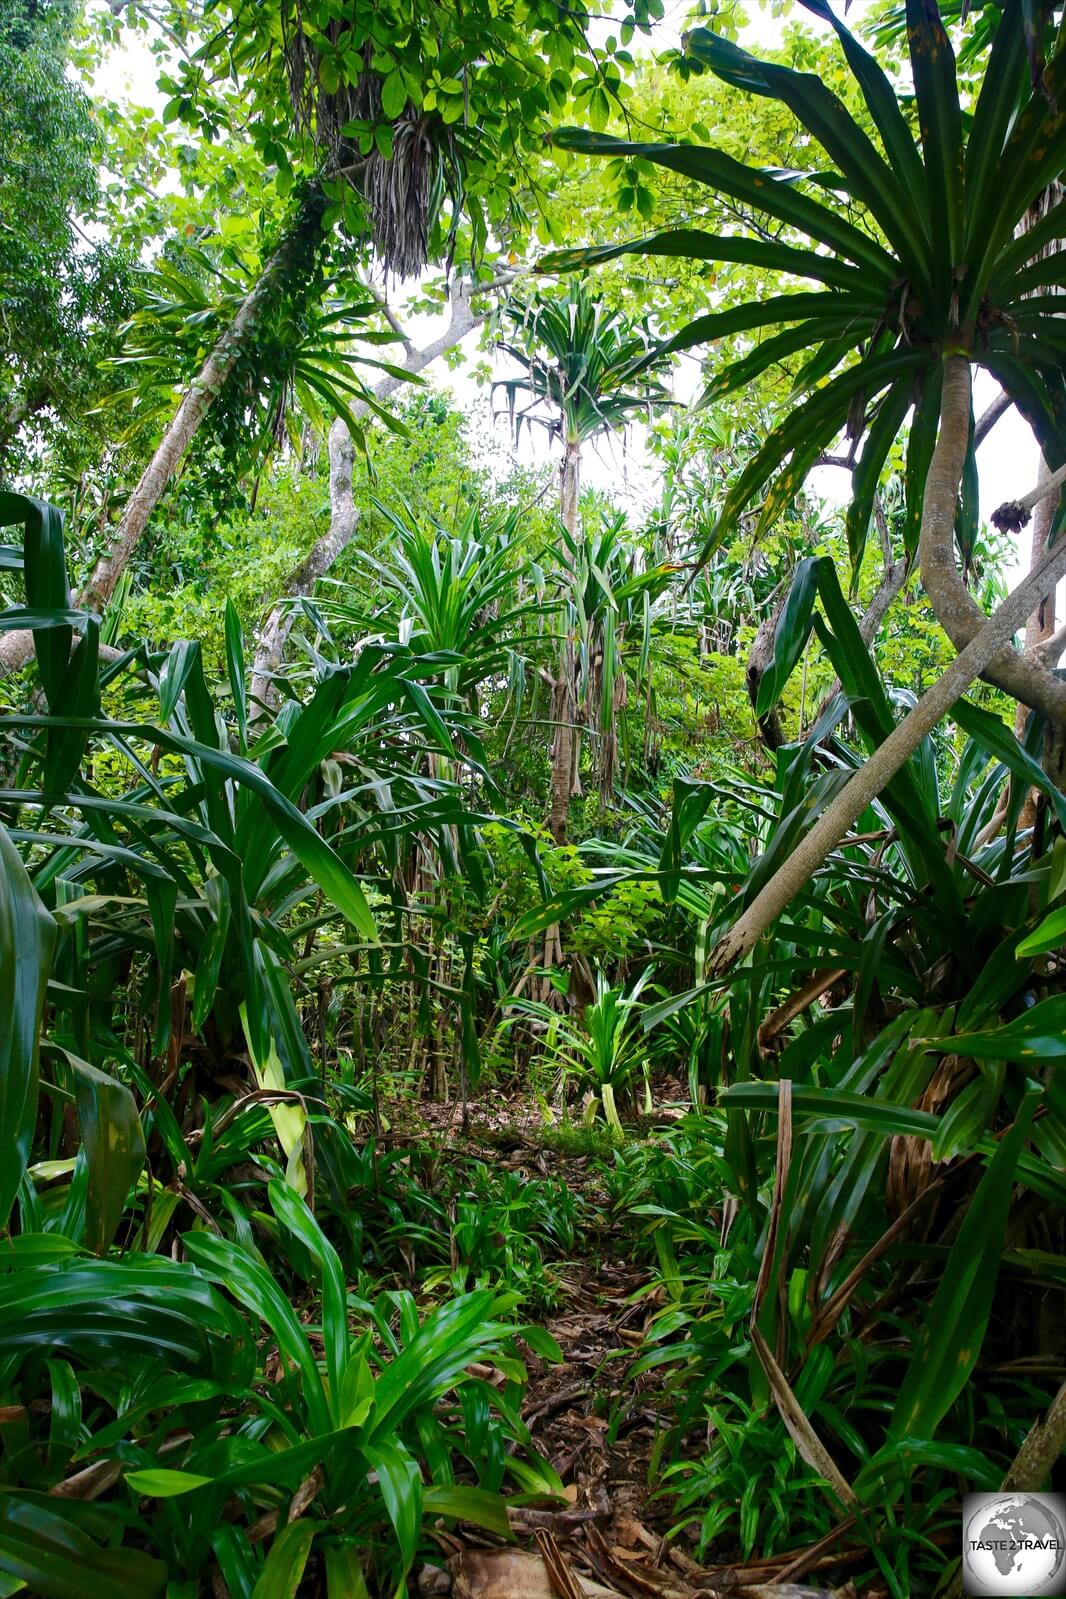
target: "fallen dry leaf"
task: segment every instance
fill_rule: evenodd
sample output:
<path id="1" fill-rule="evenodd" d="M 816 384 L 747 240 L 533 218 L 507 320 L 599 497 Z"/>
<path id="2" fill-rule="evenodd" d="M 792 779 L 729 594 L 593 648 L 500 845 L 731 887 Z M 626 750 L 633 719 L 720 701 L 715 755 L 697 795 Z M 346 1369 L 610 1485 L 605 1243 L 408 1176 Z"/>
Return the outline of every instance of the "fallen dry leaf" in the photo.
<path id="1" fill-rule="evenodd" d="M 545 1562 L 539 1553 L 513 1550 L 492 1551 L 465 1549 L 448 1562 L 454 1579 L 453 1599 L 556 1599 Z M 587 1599 L 623 1599 L 617 1591 L 582 1577 L 580 1587 Z"/>

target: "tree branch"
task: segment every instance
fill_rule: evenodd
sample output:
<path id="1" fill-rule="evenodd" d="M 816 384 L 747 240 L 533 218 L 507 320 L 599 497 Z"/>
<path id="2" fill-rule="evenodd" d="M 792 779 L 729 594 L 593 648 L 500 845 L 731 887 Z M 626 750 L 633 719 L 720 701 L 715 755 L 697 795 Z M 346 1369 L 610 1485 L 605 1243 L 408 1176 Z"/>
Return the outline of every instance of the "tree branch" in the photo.
<path id="1" fill-rule="evenodd" d="M 927 479 L 919 545 L 921 579 L 936 616 L 957 650 L 964 650 L 981 632 L 987 618 L 973 598 L 959 570 L 955 549 L 955 517 L 958 488 L 969 435 L 971 380 L 969 360 L 961 354 L 951 354 L 944 362 L 940 431 Z M 1040 712 L 1053 723 L 1066 726 L 1066 685 L 1031 657 L 1022 656 L 1013 647 L 1008 634 L 996 656 L 982 662 L 981 674 L 1016 700 Z M 1029 498 L 1034 505 L 1066 477 L 1066 470 L 1038 487 Z"/>
<path id="2" fill-rule="evenodd" d="M 884 789 L 920 744 L 1025 622 L 1039 597 L 1066 573 L 1066 542 L 1063 538 L 981 626 L 953 662 L 886 739 L 855 772 L 785 862 L 717 946 L 710 960 L 711 973 L 722 973 L 753 948 L 758 939 L 821 866 L 869 804 Z M 938 439 L 933 466 L 942 447 L 942 439 Z M 953 505 L 957 481 L 950 497 Z"/>
<path id="3" fill-rule="evenodd" d="M 273 678 L 282 665 L 285 647 L 298 613 L 294 600 L 310 593 L 350 543 L 359 521 L 352 493 L 352 443 L 347 426 L 339 417 L 331 427 L 329 438 L 331 505 L 330 527 L 287 581 L 284 591 L 271 606 L 259 635 L 251 683 L 251 699 L 260 712 L 277 701 Z M 449 294 L 450 319 L 447 329 L 421 351 L 406 340 L 405 373 L 415 376 L 456 346 L 486 319 L 487 313 L 474 311 L 462 285 L 454 283 Z M 403 379 L 387 375 L 372 390 L 375 401 L 385 401 L 401 387 Z M 352 407 L 353 419 L 360 420 L 369 411 L 365 401 Z M 479 295 L 488 291 L 478 288 L 471 291 Z"/>
<path id="4" fill-rule="evenodd" d="M 1021 527 L 1028 521 L 1029 515 L 1038 503 L 1061 487 L 1066 480 L 1066 464 L 1039 482 L 1034 489 L 1017 501 L 1006 502 L 994 511 L 990 519 L 994 524 Z"/>
<path id="5" fill-rule="evenodd" d="M 980 447 L 998 420 L 1010 409 L 1012 402 L 1006 391 L 1001 390 L 998 396 L 991 403 L 976 423 L 974 439 L 975 449 Z"/>

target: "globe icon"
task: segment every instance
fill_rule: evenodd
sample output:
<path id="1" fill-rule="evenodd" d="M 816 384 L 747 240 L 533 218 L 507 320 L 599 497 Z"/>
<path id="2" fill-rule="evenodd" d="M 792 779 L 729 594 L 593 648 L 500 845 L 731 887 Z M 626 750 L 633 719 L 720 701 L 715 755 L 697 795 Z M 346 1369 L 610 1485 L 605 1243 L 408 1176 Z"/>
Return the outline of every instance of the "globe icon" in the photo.
<path id="1" fill-rule="evenodd" d="M 965 1584 L 966 1592 L 1035 1597 L 1063 1593 L 1066 1574 L 1066 1532 L 1057 1512 L 1042 1497 L 1019 1493 L 988 1501 L 966 1520 L 964 1546 L 964 1574 L 970 1581 Z"/>

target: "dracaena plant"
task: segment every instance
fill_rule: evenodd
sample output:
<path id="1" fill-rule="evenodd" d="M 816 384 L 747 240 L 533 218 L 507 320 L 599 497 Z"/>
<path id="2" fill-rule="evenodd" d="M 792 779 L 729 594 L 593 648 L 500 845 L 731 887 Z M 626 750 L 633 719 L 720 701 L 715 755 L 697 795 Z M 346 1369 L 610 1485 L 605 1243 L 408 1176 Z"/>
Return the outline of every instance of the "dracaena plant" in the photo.
<path id="1" fill-rule="evenodd" d="M 42 997 L 51 978 L 43 1045 L 48 1087 L 76 1097 L 84 1134 L 85 1173 L 70 1171 L 70 1203 L 87 1182 L 87 1237 L 107 1244 L 144 1161 L 146 1137 L 166 1150 L 171 1174 L 157 1162 L 141 1230 L 154 1248 L 176 1214 L 219 1198 L 219 1177 L 254 1151 L 266 1165 L 276 1136 L 292 1181 L 302 1185 L 309 1141 L 307 1092 L 319 1118 L 321 1094 L 297 1004 L 301 982 L 294 939 L 347 920 L 354 945 L 325 940 L 325 955 L 377 944 L 376 922 L 352 865 L 377 867 L 390 845 L 381 823 L 401 838 L 418 812 L 417 832 L 440 830 L 441 805 L 454 820 L 455 802 L 424 793 L 409 781 L 411 739 L 452 749 L 444 724 L 410 673 L 416 660 L 406 649 L 366 648 L 352 666 L 323 670 L 304 701 L 288 700 L 270 726 L 250 735 L 242 647 L 233 609 L 227 611 L 227 682 L 214 683 L 205 672 L 198 643 L 183 640 L 161 658 L 139 651 L 102 663 L 97 622 L 69 605 L 60 515 L 51 508 L 13 495 L 0 498 L 0 519 L 23 525 L 23 543 L 6 549 L 6 565 L 23 571 L 29 605 L 0 612 L 0 625 L 33 629 L 45 714 L 14 712 L 0 719 L 0 735 L 14 775 L 0 787 L 0 938 L 0 993 L 28 990 L 31 967 Z M 0 1132 L 12 1198 L 27 1163 L 37 1104 L 36 1035 L 29 1019 L 0 1048 L 6 1086 L 0 1095 Z M 318 1128 L 328 1167 L 335 1131 L 327 1116 Z M 235 1206 L 223 1201 L 231 1224 L 250 1236 Z M 133 1084 L 144 1107 L 143 1125 L 126 1084 Z M 127 1008 L 115 1004 L 123 990 L 136 996 Z"/>
<path id="2" fill-rule="evenodd" d="M 810 136 L 817 183 L 756 169 L 716 149 L 686 144 L 637 144 L 574 128 L 555 134 L 556 144 L 583 153 L 644 158 L 704 185 L 757 218 L 758 228 L 718 234 L 693 227 L 666 230 L 622 245 L 556 252 L 542 266 L 570 270 L 627 253 L 748 263 L 781 291 L 705 314 L 678 332 L 657 353 L 682 351 L 738 334 L 757 338 L 751 350 L 716 371 L 704 396 L 708 400 L 739 392 L 778 362 L 795 362 L 797 401 L 769 434 L 731 488 L 701 553 L 704 559 L 768 482 L 760 525 L 767 526 L 798 491 L 820 454 L 845 433 L 854 476 L 848 530 L 853 559 L 862 556 L 879 476 L 908 416 L 906 541 L 939 619 L 958 648 L 970 641 L 984 620 L 957 567 L 954 539 L 966 550 L 977 532 L 977 488 L 970 374 L 975 366 L 988 371 L 1030 423 L 1052 468 L 1066 455 L 1066 334 L 1057 291 L 1066 284 L 1066 258 L 1055 249 L 1066 227 L 1066 206 L 1060 201 L 1024 230 L 1030 209 L 1066 165 L 1066 47 L 1054 4 L 1006 0 L 994 29 L 982 83 L 971 104 L 961 90 L 952 44 L 934 0 L 907 0 L 905 13 L 917 130 L 884 71 L 826 0 L 801 0 L 806 9 L 835 30 L 865 110 L 858 118 L 819 77 L 761 60 L 704 28 L 687 36 L 688 60 L 738 89 L 786 104 Z M 1066 722 L 1066 689 L 1040 661 L 1005 649 L 987 669 L 987 676 L 1016 698 Z"/>
<path id="3" fill-rule="evenodd" d="M 318 296 L 294 305 L 282 295 L 263 317 L 254 347 L 243 355 L 212 414 L 211 428 L 230 456 L 244 467 L 260 465 L 266 452 L 294 432 L 294 415 L 298 413 L 324 432 L 333 416 L 340 416 L 358 441 L 364 433 L 352 411 L 369 410 L 386 427 L 402 433 L 406 430 L 375 398 L 366 378 L 403 377 L 399 367 L 371 356 L 369 350 L 394 341 L 394 333 L 373 326 L 379 305 L 368 293 L 344 298 L 318 289 Z M 128 380 L 107 397 L 107 407 L 129 411 L 128 437 L 163 424 L 172 410 L 174 381 L 197 368 L 236 313 L 246 292 L 239 268 L 212 260 L 203 250 L 188 249 L 182 269 L 165 259 L 142 277 L 139 307 L 125 325 L 123 351 L 110 365 Z"/>

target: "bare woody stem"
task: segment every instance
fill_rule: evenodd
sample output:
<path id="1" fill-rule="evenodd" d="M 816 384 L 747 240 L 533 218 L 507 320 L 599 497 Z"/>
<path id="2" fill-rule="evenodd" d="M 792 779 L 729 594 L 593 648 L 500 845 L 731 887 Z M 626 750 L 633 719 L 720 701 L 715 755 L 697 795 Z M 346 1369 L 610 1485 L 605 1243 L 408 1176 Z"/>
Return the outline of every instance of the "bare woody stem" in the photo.
<path id="1" fill-rule="evenodd" d="M 287 266 L 307 218 L 302 215 L 276 250 L 188 388 L 126 504 L 123 515 L 79 597 L 79 606 L 98 613 L 105 608 L 141 537 L 147 523 L 173 474 L 177 471 L 202 422 L 224 386 Z M 27 630 L 7 632 L 0 641 L 0 679 L 21 668 L 33 653 L 33 634 Z"/>
<path id="2" fill-rule="evenodd" d="M 574 789 L 577 732 L 574 725 L 576 717 L 576 669 L 572 639 L 567 638 L 561 642 L 553 699 L 553 716 L 555 731 L 552 753 L 550 815 L 550 830 L 557 845 L 564 844 L 567 832 L 570 802 Z M 579 441 L 567 441 L 560 469 L 560 510 L 561 520 L 572 538 L 576 537 L 579 517 L 581 447 Z"/>
<path id="3" fill-rule="evenodd" d="M 351 541 L 359 521 L 352 493 L 353 446 L 348 426 L 339 417 L 332 423 L 329 438 L 331 516 L 329 528 L 286 582 L 284 590 L 270 608 L 258 638 L 251 685 L 253 707 L 270 707 L 277 698 L 272 676 L 281 668 L 285 647 L 298 614 L 295 600 L 311 593 L 319 580 L 327 573 Z M 455 347 L 486 320 L 487 311 L 473 309 L 470 297 L 484 295 L 511 282 L 516 274 L 505 274 L 483 287 L 454 284 L 449 297 L 450 320 L 444 333 L 421 349 L 415 347 L 391 312 L 382 310 L 393 329 L 399 333 L 405 348 L 404 372 L 415 377 Z M 401 389 L 403 379 L 389 374 L 374 387 L 373 396 L 380 404 Z M 360 422 L 370 409 L 364 400 L 352 406 L 353 419 Z"/>
<path id="4" fill-rule="evenodd" d="M 854 774 L 786 861 L 715 948 L 710 963 L 712 973 L 722 973 L 751 950 L 759 938 L 821 866 L 869 804 L 888 785 L 920 744 L 1021 628 L 1041 598 L 1066 572 L 1066 539 L 1062 539 L 979 628 L 944 673 Z M 943 513 L 944 502 L 953 508 L 965 457 L 966 437 L 955 428 L 941 428 L 927 480 L 922 536 L 926 537 L 925 518 Z"/>
<path id="5" fill-rule="evenodd" d="M 957 650 L 963 651 L 978 635 L 987 620 L 967 588 L 956 559 L 954 534 L 956 502 L 968 441 L 970 416 L 971 382 L 969 362 L 964 355 L 951 354 L 944 361 L 940 429 L 926 483 L 919 546 L 921 579 L 935 614 Z M 1066 726 L 1066 686 L 1036 658 L 1021 655 L 1012 647 L 1008 633 L 999 652 L 984 661 L 978 672 L 1019 702 L 1043 713 L 1050 721 Z M 1040 491 L 1045 494 L 1054 485 L 1054 480 Z M 1036 594 L 1034 610 L 1044 595 Z"/>

